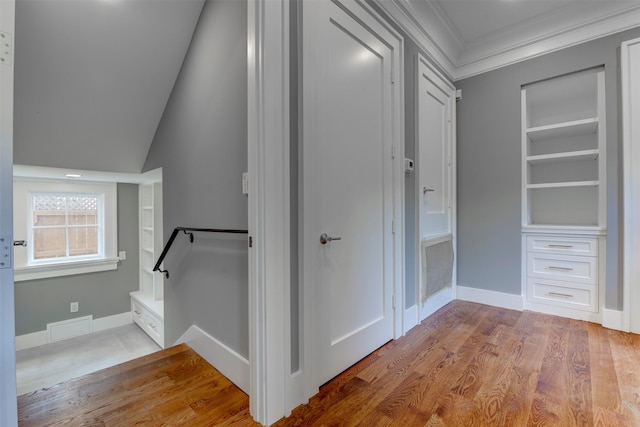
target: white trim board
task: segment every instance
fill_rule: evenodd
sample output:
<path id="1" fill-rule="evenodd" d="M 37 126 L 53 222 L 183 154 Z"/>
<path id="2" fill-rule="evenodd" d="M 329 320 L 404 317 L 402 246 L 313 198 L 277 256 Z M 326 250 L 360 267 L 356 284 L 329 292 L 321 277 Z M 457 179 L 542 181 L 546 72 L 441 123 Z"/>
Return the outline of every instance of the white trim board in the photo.
<path id="1" fill-rule="evenodd" d="M 132 323 L 131 311 L 104 317 L 96 319 L 92 319 L 90 332 L 94 333 L 126 325 Z M 15 337 L 16 351 L 22 350 L 35 347 L 53 342 L 49 338 L 49 327 L 48 329 L 18 336 Z M 75 319 L 68 319 L 70 320 L 49 324 L 48 326 L 62 323 L 77 320 Z M 67 337 L 72 339 L 72 336 Z M 80 334 L 73 336 L 79 336 Z"/>
<path id="2" fill-rule="evenodd" d="M 433 314 L 438 310 L 446 305 L 455 299 L 454 287 L 450 286 L 442 289 L 436 293 L 428 297 L 422 307 L 420 311 L 420 321 L 422 321 Z"/>
<path id="3" fill-rule="evenodd" d="M 515 310 L 522 311 L 524 303 L 523 298 L 521 295 L 510 294 L 488 290 L 457 285 L 457 299 L 472 302 L 498 307 Z"/>
<path id="4" fill-rule="evenodd" d="M 197 326 L 193 325 L 176 341 L 175 345 L 183 343 L 188 345 L 197 353 L 243 391 L 248 394 L 250 390 L 250 378 L 249 361 L 238 353 L 215 338 Z"/>
<path id="5" fill-rule="evenodd" d="M 629 332 L 627 328 L 625 331 L 624 324 L 624 311 L 614 310 L 604 308 L 602 312 L 602 326 L 606 328 L 620 331 Z"/>
<path id="6" fill-rule="evenodd" d="M 637 121 L 638 113 L 640 109 L 640 81 L 637 77 L 637 71 L 640 66 L 640 38 L 623 42 L 620 49 L 621 66 L 621 99 L 622 103 L 621 112 L 622 121 L 623 195 L 623 228 L 624 232 L 623 267 L 623 307 L 622 330 L 640 333 L 640 293 L 637 289 L 637 284 L 640 277 L 640 267 L 637 261 L 640 254 L 640 240 L 637 236 L 640 228 L 640 198 L 638 192 L 640 157 L 639 143 L 640 139 L 640 128 Z"/>

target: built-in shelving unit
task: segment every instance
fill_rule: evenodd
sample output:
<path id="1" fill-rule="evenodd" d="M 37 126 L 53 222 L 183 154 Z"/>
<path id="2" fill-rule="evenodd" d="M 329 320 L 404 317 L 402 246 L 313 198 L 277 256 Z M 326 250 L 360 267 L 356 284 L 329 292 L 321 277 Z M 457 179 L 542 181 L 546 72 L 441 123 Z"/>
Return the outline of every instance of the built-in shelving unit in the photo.
<path id="1" fill-rule="evenodd" d="M 603 282 L 606 226 L 606 137 L 604 79 L 604 69 L 595 68 L 562 76 L 524 86 L 521 91 L 522 109 L 522 218 L 523 240 L 523 292 L 526 296 L 526 308 L 586 320 L 599 321 L 603 293 L 598 284 Z M 590 251 L 576 250 L 587 245 Z"/>
<path id="2" fill-rule="evenodd" d="M 132 316 L 134 321 L 161 346 L 164 346 L 164 278 L 162 274 L 153 271 L 155 261 L 162 249 L 162 182 L 152 182 L 139 185 L 139 213 L 140 235 L 140 271 L 139 275 L 140 287 L 138 291 L 131 293 Z"/>

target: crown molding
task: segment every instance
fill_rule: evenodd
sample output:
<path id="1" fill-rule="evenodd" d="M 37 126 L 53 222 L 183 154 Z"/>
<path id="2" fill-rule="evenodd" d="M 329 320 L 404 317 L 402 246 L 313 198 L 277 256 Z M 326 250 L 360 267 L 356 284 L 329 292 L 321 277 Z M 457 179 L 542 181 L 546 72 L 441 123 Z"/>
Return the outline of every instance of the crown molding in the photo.
<path id="1" fill-rule="evenodd" d="M 492 51 L 488 49 L 484 52 L 476 51 L 475 59 L 467 59 L 470 55 L 466 56 L 462 55 L 456 65 L 453 79 L 458 80 L 479 74 L 563 49 L 640 26 L 640 5 L 635 5 L 608 15 L 577 24 L 567 28 L 549 33 L 497 50 Z"/>
<path id="2" fill-rule="evenodd" d="M 462 45 L 459 35 L 453 26 L 436 4 L 411 0 L 391 0 L 378 3 L 394 22 L 443 70 L 447 77 L 455 81 L 466 78 L 589 41 L 640 26 L 640 4 L 636 3 L 624 6 L 607 3 L 602 3 L 603 9 L 591 9 L 579 15 L 577 5 L 564 7 L 554 13 L 532 19 L 512 28 L 508 28 L 487 38 L 477 40 L 470 44 Z M 542 18 L 546 20 L 543 26 Z"/>
<path id="3" fill-rule="evenodd" d="M 434 26 L 442 30 L 439 32 L 446 37 L 449 33 L 443 28 L 441 28 L 442 24 L 440 20 L 430 19 L 417 11 L 409 0 L 393 0 L 389 1 L 378 1 L 376 4 L 390 17 L 392 21 L 414 41 L 424 52 L 428 59 L 439 66 L 448 79 L 454 80 L 455 70 L 454 60 L 458 53 L 455 49 L 448 48 L 449 52 L 445 51 L 441 46 L 446 44 L 442 39 L 438 43 L 434 38 L 434 30 L 428 31 L 425 28 L 425 24 L 420 22 L 417 17 L 424 19 L 429 19 Z M 453 53 L 453 58 L 449 55 Z"/>

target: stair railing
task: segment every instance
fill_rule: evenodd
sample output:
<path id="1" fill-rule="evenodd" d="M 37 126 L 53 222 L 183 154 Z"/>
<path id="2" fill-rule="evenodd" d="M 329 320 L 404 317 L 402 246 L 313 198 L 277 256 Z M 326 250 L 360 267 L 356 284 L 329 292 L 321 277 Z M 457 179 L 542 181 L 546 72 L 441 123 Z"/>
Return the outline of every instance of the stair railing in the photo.
<path id="1" fill-rule="evenodd" d="M 158 260 L 153 269 L 153 272 L 158 271 L 164 274 L 167 279 L 169 278 L 169 273 L 167 269 L 161 270 L 160 266 L 178 234 L 181 230 L 185 235 L 189 235 L 190 242 L 193 243 L 194 239 L 194 232 L 224 233 L 233 234 L 248 234 L 248 230 L 236 229 L 215 229 L 203 228 L 181 227 L 175 227 L 167 243 L 164 247 Z"/>

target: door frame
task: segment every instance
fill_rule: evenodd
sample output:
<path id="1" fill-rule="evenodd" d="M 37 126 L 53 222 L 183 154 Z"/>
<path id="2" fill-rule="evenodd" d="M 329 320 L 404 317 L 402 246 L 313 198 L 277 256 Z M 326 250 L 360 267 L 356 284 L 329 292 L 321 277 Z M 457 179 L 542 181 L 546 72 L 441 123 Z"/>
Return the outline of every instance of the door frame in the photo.
<path id="1" fill-rule="evenodd" d="M 403 55 L 404 39 L 385 20 L 366 3 L 360 0 L 331 0 L 339 7 L 374 33 L 386 33 L 389 37 L 385 42 L 391 50 L 393 88 L 392 93 L 392 153 L 388 154 L 392 156 L 393 216 L 393 274 L 394 340 L 405 334 L 404 299 L 404 173 L 404 84 Z M 315 305 L 313 281 L 308 270 L 303 267 L 307 262 L 303 249 L 301 274 L 302 308 L 302 327 L 303 335 L 301 351 L 304 380 L 303 394 L 306 400 L 318 392 L 320 384 L 315 374 L 320 363 L 317 359 L 315 349 L 319 339 L 317 326 L 319 318 Z M 303 228 L 305 215 L 303 206 L 301 222 Z M 306 235 L 307 229 L 300 229 L 301 235 Z M 304 140 L 302 140 L 302 151 L 304 151 Z M 304 177 L 304 169 L 300 175 Z M 302 85 L 298 88 L 302 92 Z"/>
<path id="2" fill-rule="evenodd" d="M 627 332 L 640 333 L 640 290 L 637 285 L 640 278 L 640 265 L 634 261 L 640 258 L 640 212 L 640 198 L 638 184 L 640 180 L 640 149 L 638 145 L 640 141 L 639 129 L 634 124 L 634 118 L 638 114 L 637 110 L 640 106 L 640 82 L 637 78 L 633 82 L 631 70 L 631 47 L 640 44 L 640 38 L 622 42 L 620 55 L 621 81 L 622 114 L 623 164 L 623 227 L 624 231 L 623 246 L 623 306 L 620 329 Z"/>
<path id="3" fill-rule="evenodd" d="M 17 426 L 17 401 L 15 338 L 13 261 L 11 260 L 8 268 L 0 268 L 0 425 L 9 427 Z M 14 62 L 0 64 L 0 216 L 0 235 L 5 237 L 9 246 L 8 251 L 12 253 L 13 231 L 13 136 Z M 0 30 L 11 35 L 15 35 L 15 0 L 0 0 Z"/>

